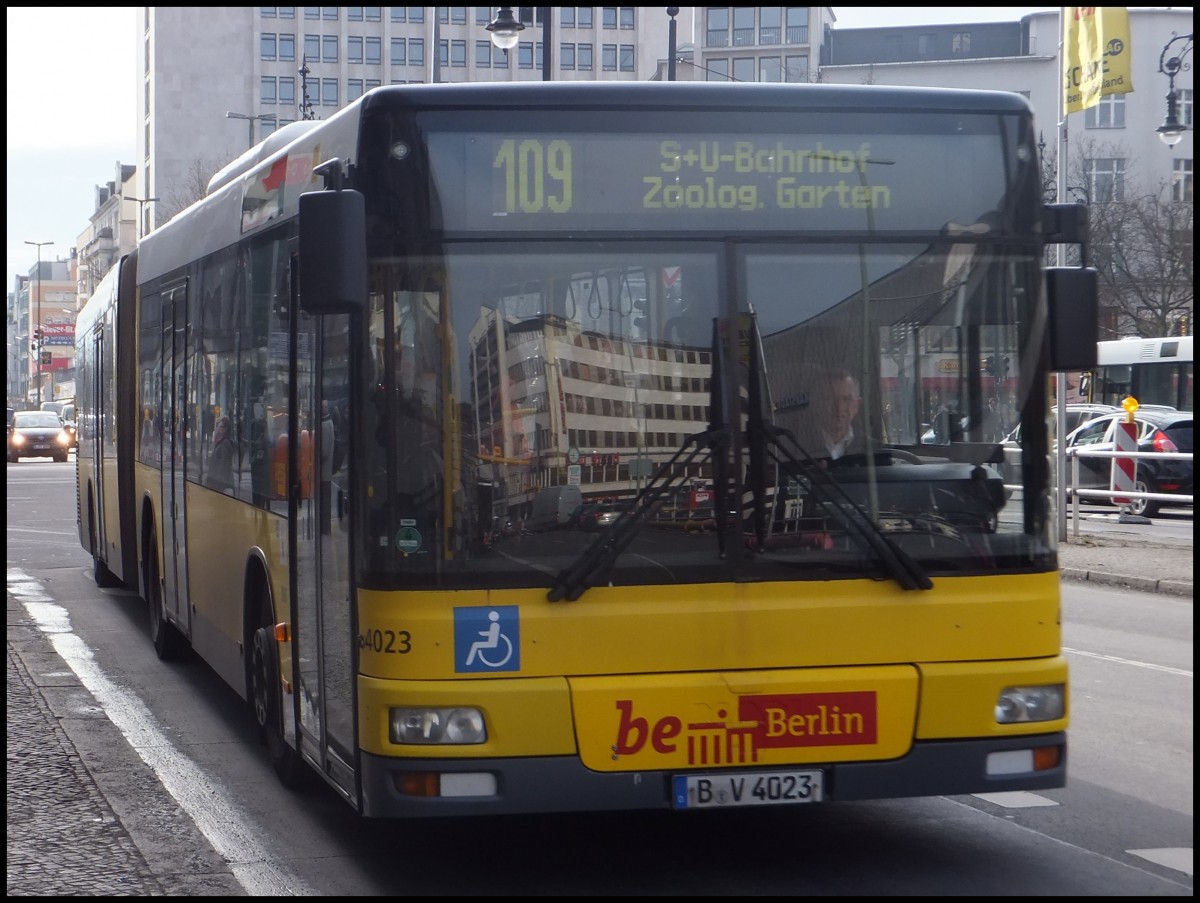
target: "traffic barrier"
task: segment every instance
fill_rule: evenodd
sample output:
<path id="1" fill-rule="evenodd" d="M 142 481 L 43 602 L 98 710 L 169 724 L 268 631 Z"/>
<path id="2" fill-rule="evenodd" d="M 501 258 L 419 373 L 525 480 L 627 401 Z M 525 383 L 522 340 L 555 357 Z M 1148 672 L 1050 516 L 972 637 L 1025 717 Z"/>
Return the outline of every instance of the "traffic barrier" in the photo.
<path id="1" fill-rule="evenodd" d="M 1112 460 L 1110 485 L 1112 490 L 1119 493 L 1133 493 L 1136 485 L 1136 459 L 1132 457 L 1114 457 Z M 1137 453 L 1137 423 L 1132 421 L 1118 423 L 1114 436 L 1114 446 L 1116 451 L 1122 453 Z M 1132 499 L 1125 495 L 1115 495 L 1112 499 L 1116 505 L 1131 505 Z"/>

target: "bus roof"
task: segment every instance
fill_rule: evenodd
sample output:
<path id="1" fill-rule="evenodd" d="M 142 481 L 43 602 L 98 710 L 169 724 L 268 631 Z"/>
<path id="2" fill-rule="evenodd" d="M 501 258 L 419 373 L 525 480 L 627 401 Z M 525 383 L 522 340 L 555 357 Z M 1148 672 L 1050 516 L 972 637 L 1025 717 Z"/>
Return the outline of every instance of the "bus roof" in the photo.
<path id="1" fill-rule="evenodd" d="M 1193 362 L 1193 336 L 1168 336 L 1154 338 L 1134 337 L 1098 342 L 1098 366 L 1146 363 L 1159 361 Z"/>

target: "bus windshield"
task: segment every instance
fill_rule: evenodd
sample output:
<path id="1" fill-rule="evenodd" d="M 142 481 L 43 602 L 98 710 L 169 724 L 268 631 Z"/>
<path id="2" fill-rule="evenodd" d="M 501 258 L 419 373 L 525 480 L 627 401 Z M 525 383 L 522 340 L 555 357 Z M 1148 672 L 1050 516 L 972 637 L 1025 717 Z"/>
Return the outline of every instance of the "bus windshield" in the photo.
<path id="1" fill-rule="evenodd" d="M 764 420 L 794 439 L 795 458 L 818 460 L 847 499 L 936 572 L 962 572 L 996 561 L 1017 567 L 1045 543 L 1045 519 L 1010 502 L 995 468 L 1006 421 L 1020 409 L 1016 356 L 1036 261 L 994 257 L 983 248 L 940 240 L 918 244 L 737 245 L 691 242 L 497 244 L 449 243 L 442 256 L 375 264 L 368 321 L 373 359 L 367 370 L 367 478 L 362 550 L 369 582 L 442 585 L 545 586 L 597 539 L 596 525 L 542 501 L 573 489 L 577 503 L 631 501 L 693 436 L 721 423 L 721 387 L 714 378 L 714 324 L 752 316 L 756 328 L 735 340 L 741 360 L 725 362 L 726 375 L 750 366 L 745 343 L 754 341 Z M 642 519 L 636 552 L 622 556 L 608 576 L 613 582 L 800 578 L 880 572 L 872 550 L 853 541 L 797 469 L 766 462 L 763 448 L 737 449 L 722 531 L 714 504 L 722 474 L 710 442 L 660 476 L 670 484 Z M 970 363 L 989 355 L 1013 361 L 1002 379 Z M 738 554 L 723 554 L 722 536 L 735 530 Z M 835 431 L 846 447 L 830 452 L 823 437 Z M 743 501 L 743 489 L 759 482 L 759 498 Z M 770 555 L 740 554 L 762 542 Z"/>

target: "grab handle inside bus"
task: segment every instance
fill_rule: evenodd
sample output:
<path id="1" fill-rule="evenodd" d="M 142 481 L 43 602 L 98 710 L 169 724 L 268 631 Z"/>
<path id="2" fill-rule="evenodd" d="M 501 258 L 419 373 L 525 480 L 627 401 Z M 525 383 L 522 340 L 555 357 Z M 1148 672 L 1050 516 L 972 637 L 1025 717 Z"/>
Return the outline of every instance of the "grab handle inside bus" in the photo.
<path id="1" fill-rule="evenodd" d="M 362 310 L 366 303 L 367 275 L 364 196 L 357 190 L 306 192 L 299 198 L 299 305 L 308 314 L 352 313 Z"/>

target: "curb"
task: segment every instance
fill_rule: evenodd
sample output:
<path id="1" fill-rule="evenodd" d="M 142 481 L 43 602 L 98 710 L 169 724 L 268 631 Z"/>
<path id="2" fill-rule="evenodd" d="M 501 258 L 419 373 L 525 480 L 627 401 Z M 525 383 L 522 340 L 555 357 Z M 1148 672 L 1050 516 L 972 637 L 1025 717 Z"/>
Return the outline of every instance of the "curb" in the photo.
<path id="1" fill-rule="evenodd" d="M 1193 598 L 1194 592 L 1193 583 L 1189 582 L 1108 573 L 1077 568 L 1061 568 L 1060 573 L 1062 578 L 1072 580 L 1133 589 L 1141 591 L 1158 593 L 1189 598 Z"/>

